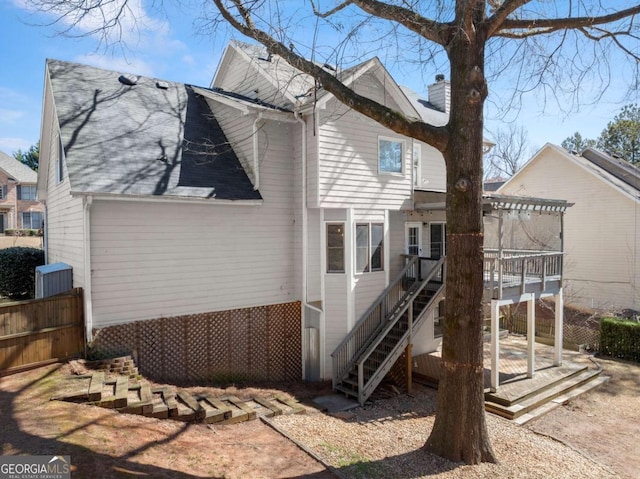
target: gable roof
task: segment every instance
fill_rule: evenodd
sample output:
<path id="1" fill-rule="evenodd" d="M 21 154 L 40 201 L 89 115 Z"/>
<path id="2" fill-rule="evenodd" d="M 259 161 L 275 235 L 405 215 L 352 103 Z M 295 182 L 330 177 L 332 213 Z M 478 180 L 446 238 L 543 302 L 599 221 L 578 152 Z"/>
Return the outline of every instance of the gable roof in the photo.
<path id="1" fill-rule="evenodd" d="M 241 200 L 261 200 L 260 192 L 254 190 L 252 184 L 220 127 L 208 102 L 189 85 L 129 75 L 79 64 L 55 60 L 47 60 L 47 67 L 65 155 L 65 161 L 72 194 L 89 194 Z"/>
<path id="2" fill-rule="evenodd" d="M 312 106 L 316 104 L 321 105 L 334 96 L 322 88 L 311 75 L 301 72 L 277 55 L 270 55 L 265 47 L 232 40 L 224 56 L 230 55 L 230 50 L 236 52 L 255 68 L 284 98 L 284 102 L 279 105 L 275 99 L 269 99 L 279 106 L 288 109 L 296 107 L 303 108 Z M 360 63 L 345 69 L 337 68 L 327 64 L 317 64 L 332 74 L 346 85 L 351 85 L 367 72 L 373 71 L 376 76 L 384 77 L 384 85 L 400 106 L 408 113 L 418 116 L 415 106 L 409 101 L 400 88 L 377 57 L 373 57 Z M 216 82 L 219 70 L 212 83 Z M 224 57 L 221 65 L 226 61 Z"/>
<path id="3" fill-rule="evenodd" d="M 37 180 L 37 173 L 13 157 L 4 153 L 5 152 L 0 151 L 0 169 L 4 171 L 9 177 L 19 183 L 31 183 L 35 184 Z"/>
<path id="4" fill-rule="evenodd" d="M 422 98 L 414 91 L 408 87 L 404 86 L 400 86 L 402 91 L 413 105 L 419 114 L 421 119 L 428 124 L 435 126 L 445 126 L 448 122 L 449 118 L 449 114 L 438 109 L 432 104 L 429 101 Z"/>
<path id="5" fill-rule="evenodd" d="M 538 158 L 542 158 L 544 151 L 551 151 L 563 157 L 592 175 L 636 201 L 640 201 L 640 170 L 629 163 L 592 148 L 586 148 L 581 155 L 571 153 L 559 146 L 547 143 L 517 172 L 497 190 L 502 191 L 513 181 L 535 165 Z"/>

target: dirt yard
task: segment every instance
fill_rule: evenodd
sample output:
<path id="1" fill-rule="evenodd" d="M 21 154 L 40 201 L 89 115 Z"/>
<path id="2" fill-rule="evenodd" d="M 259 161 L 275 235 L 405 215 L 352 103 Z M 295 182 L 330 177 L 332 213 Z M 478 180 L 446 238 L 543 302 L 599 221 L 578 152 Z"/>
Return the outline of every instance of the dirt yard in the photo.
<path id="1" fill-rule="evenodd" d="M 275 423 L 295 437 L 305 438 L 302 443 L 336 467 L 343 477 L 385 478 L 389 477 L 512 478 L 545 477 L 542 472 L 553 468 L 555 477 L 615 477 L 638 479 L 640 466 L 636 443 L 640 422 L 640 365 L 598 358 L 611 382 L 522 428 L 489 414 L 488 422 L 494 448 L 503 462 L 499 465 L 461 466 L 426 456 L 419 450 L 429 432 L 425 425 L 434 419 L 435 391 L 424 387 L 418 395 L 381 400 L 357 413 L 363 417 L 374 414 L 377 419 L 356 423 L 326 416 L 313 409 L 303 416 L 281 416 Z M 325 479 L 336 476 L 288 440 L 258 420 L 227 426 L 188 425 L 184 423 L 120 414 L 112 410 L 48 399 L 69 384 L 70 366 L 54 365 L 0 379 L 0 454 L 51 454 L 70 455 L 78 478 L 118 478 L 133 477 L 302 478 Z M 309 397 L 327 390 L 307 390 L 304 385 L 289 385 L 283 392 L 296 397 Z M 229 392 L 241 397 L 258 393 L 259 389 L 230 388 Z M 400 445 L 410 452 L 399 455 L 389 452 Z M 372 463 L 366 457 L 375 453 L 381 457 Z M 363 436 L 367 431 L 375 435 L 371 440 Z M 333 444 L 339 440 L 344 451 Z"/>
<path id="2" fill-rule="evenodd" d="M 610 381 L 597 389 L 579 397 L 563 407 L 556 409 L 545 416 L 529 423 L 527 427 L 534 431 L 552 436 L 567 443 L 601 463 L 606 464 L 621 477 L 627 479 L 640 479 L 640 456 L 638 452 L 638 439 L 640 432 L 640 365 L 629 362 L 600 358 L 595 359 L 603 367 L 603 374 L 611 377 Z"/>
<path id="3" fill-rule="evenodd" d="M 10 236 L 0 235 L 0 249 L 8 248 L 13 246 L 30 247 L 38 248 L 42 249 L 43 245 L 43 237 L 29 237 Z"/>
<path id="4" fill-rule="evenodd" d="M 38 368 L 33 371 L 0 378 L 0 413 L 2 420 L 0 431 L 0 454 L 70 455 L 74 469 L 73 478 L 128 478 L 132 477 L 175 478 L 207 477 L 222 478 L 301 478 L 328 479 L 336 477 L 291 442 L 258 420 L 227 426 L 208 426 L 122 414 L 112 410 L 79 404 L 48 400 L 59 390 L 60 383 L 72 381 L 59 365 Z M 241 395 L 241 391 L 235 389 L 234 394 Z"/>

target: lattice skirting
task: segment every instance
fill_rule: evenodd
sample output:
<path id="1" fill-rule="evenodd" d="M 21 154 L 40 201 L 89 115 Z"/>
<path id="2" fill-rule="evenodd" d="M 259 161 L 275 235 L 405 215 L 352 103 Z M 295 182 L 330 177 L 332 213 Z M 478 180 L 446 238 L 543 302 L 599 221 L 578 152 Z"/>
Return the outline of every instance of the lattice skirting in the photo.
<path id="1" fill-rule="evenodd" d="M 140 371 L 144 376 L 157 380 L 182 382 L 187 381 L 280 381 L 299 380 L 301 376 L 301 302 L 265 306 L 141 321 L 94 330 L 94 338 L 90 346 L 92 355 L 102 357 L 120 356 L 124 354 L 132 354 Z"/>

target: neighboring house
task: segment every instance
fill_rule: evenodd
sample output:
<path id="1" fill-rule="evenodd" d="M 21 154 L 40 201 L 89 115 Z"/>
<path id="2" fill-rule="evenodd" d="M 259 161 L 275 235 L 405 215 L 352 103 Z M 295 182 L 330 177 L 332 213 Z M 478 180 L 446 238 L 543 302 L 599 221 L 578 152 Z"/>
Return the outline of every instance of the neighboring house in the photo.
<path id="1" fill-rule="evenodd" d="M 350 109 L 266 49 L 233 41 L 226 49 L 210 89 L 134 76 L 56 60 L 47 61 L 38 192 L 47 204 L 47 261 L 63 261 L 74 267 L 74 285 L 85 288 L 87 335 L 96 351 L 134 352 L 143 373 L 173 379 L 219 378 L 308 379 L 333 378 L 337 383 L 381 327 L 406 328 L 376 373 L 384 375 L 411 342 L 417 355 L 437 348 L 445 242 L 445 169 L 443 157 L 433 147 L 397 134 Z M 448 119 L 449 83 L 440 77 L 429 89 L 429 102 L 398 86 L 376 57 L 347 70 L 336 72 L 350 87 L 407 115 L 443 125 Z M 414 329 L 400 320 L 416 300 Z M 487 214 L 499 207 L 503 200 L 487 199 Z"/>
<path id="2" fill-rule="evenodd" d="M 42 226 L 44 207 L 36 198 L 36 191 L 37 173 L 14 158 L 0 151 L 0 234 L 4 234 L 6 229 L 40 229 Z"/>
<path id="3" fill-rule="evenodd" d="M 558 146 L 546 144 L 511 178 L 497 191 L 504 194 L 527 195 L 548 198 L 562 197 L 575 204 L 567 213 L 564 221 L 565 279 L 565 297 L 568 303 L 591 309 L 615 311 L 625 309 L 640 310 L 640 170 L 629 163 L 589 147 L 580 154 L 573 154 Z"/>

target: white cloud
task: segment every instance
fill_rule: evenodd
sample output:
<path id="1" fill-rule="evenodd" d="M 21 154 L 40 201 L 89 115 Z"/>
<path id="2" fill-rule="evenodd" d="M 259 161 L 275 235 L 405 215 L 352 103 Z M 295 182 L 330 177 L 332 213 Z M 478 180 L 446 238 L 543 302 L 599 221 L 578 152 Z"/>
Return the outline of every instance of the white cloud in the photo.
<path id="1" fill-rule="evenodd" d="M 0 137 L 0 150 L 10 155 L 19 149 L 23 150 L 27 150 L 31 146 L 31 142 L 21 138 Z"/>
<path id="2" fill-rule="evenodd" d="M 195 60 L 193 56 L 189 54 L 187 54 L 182 57 L 182 61 L 186 64 L 191 66 L 195 64 Z"/>
<path id="3" fill-rule="evenodd" d="M 63 3 L 52 6 L 46 15 L 56 20 L 59 28 L 64 31 L 70 29 L 67 33 L 79 35 L 90 35 L 109 45 L 121 41 L 130 46 L 137 46 L 143 40 L 146 35 L 153 34 L 169 35 L 169 24 L 165 21 L 152 17 L 143 5 L 143 0 L 114 0 L 107 2 L 102 2 L 100 6 L 86 11 L 72 7 L 72 2 L 68 6 Z M 38 8 L 28 0 L 14 0 L 14 6 L 32 13 L 38 13 Z"/>

